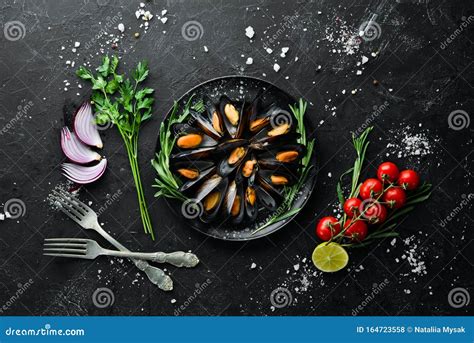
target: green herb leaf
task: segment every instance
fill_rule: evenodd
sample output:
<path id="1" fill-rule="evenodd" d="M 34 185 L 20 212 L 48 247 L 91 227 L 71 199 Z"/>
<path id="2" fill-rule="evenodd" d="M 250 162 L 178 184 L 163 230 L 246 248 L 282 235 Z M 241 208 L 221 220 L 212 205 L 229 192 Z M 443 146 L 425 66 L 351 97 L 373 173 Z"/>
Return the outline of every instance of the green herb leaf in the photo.
<path id="1" fill-rule="evenodd" d="M 86 68 L 82 66 L 80 66 L 79 69 L 76 70 L 76 75 L 82 79 L 85 80 L 89 80 L 93 78 L 93 75 L 91 71 Z"/>
<path id="2" fill-rule="evenodd" d="M 97 70 L 103 77 L 107 77 L 109 75 L 110 63 L 110 59 L 108 56 L 104 56 L 102 60 L 102 64 L 97 68 Z"/>

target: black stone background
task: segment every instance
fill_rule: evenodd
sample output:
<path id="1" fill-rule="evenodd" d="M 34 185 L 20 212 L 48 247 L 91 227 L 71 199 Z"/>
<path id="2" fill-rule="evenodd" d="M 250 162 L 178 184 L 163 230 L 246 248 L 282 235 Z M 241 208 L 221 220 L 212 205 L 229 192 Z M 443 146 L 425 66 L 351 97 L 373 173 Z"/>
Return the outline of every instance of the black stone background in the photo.
<path id="1" fill-rule="evenodd" d="M 171 315 L 179 313 L 185 315 L 351 315 L 372 291 L 373 284 L 389 283 L 359 313 L 365 315 L 472 315 L 472 305 L 456 308 L 448 304 L 448 291 L 459 286 L 472 293 L 472 204 L 463 207 L 444 228 L 439 223 L 461 204 L 462 197 L 472 193 L 472 126 L 457 131 L 448 127 L 448 115 L 455 110 L 463 110 L 472 116 L 474 83 L 472 22 L 443 49 L 442 44 L 474 11 L 471 1 L 252 1 L 149 1 L 145 7 L 155 14 L 167 8 L 169 21 L 163 25 L 155 16 L 146 35 L 134 15 L 138 1 L 4 1 L 0 2 L 0 23 L 19 20 L 26 28 L 24 39 L 10 41 L 0 36 L 0 125 L 14 124 L 0 136 L 0 199 L 4 203 L 11 198 L 19 198 L 26 204 L 25 216 L 0 222 L 0 304 L 5 304 L 31 277 L 33 284 L 4 310 L 1 315 Z M 154 173 L 148 162 L 153 156 L 159 125 L 173 102 L 192 87 L 211 78 L 233 74 L 255 76 L 269 80 L 296 97 L 303 97 L 312 102 L 308 115 L 316 127 L 320 172 L 314 194 L 294 222 L 272 236 L 245 244 L 213 240 L 191 230 L 182 219 L 173 216 L 164 201 L 152 198 Z M 53 211 L 45 200 L 55 185 L 64 181 L 58 166 L 64 161 L 59 144 L 59 132 L 67 115 L 89 95 L 88 85 L 79 90 L 74 71 L 80 63 L 98 64 L 101 54 L 113 52 L 105 37 L 94 38 L 118 13 L 127 29 L 118 43 L 122 70 L 128 70 L 143 58 L 151 61 L 148 85 L 156 89 L 153 119 L 141 130 L 140 157 L 142 176 L 157 237 L 155 243 L 143 234 L 125 151 L 114 128 L 102 133 L 109 164 L 107 174 L 98 182 L 85 188 L 80 197 L 96 209 L 120 189 L 122 195 L 100 216 L 105 228 L 132 250 L 155 251 L 193 250 L 203 262 L 195 269 L 166 268 L 176 284 L 172 293 L 162 292 L 141 276 L 129 262 L 104 257 L 93 261 L 53 259 L 40 255 L 44 237 L 91 237 L 106 245 L 96 233 L 83 231 L 63 214 Z M 416 276 L 402 256 L 407 248 L 399 238 L 392 248 L 389 238 L 370 248 L 350 251 L 349 268 L 334 274 L 314 274 L 310 256 L 316 244 L 314 229 L 317 218 L 330 213 L 337 202 L 335 186 L 338 175 L 352 165 L 354 156 L 349 133 L 359 127 L 385 100 L 390 105 L 375 119 L 365 176 L 373 175 L 377 165 L 388 157 L 402 166 L 415 168 L 434 185 L 433 197 L 405 219 L 397 229 L 403 239 L 413 235 L 427 267 L 427 275 Z M 360 49 L 353 55 L 330 52 L 343 44 L 326 40 L 326 30 L 339 32 L 343 21 L 354 34 L 375 12 L 381 29 L 379 38 L 360 42 Z M 428 129 L 432 152 L 425 156 L 385 157 L 387 143 L 401 145 L 390 129 L 400 132 L 409 125 L 412 133 Z M 93 305 L 92 293 L 101 286 L 113 290 L 114 305 L 101 309 Z M 271 308 L 270 295 L 278 287 L 289 288 L 293 302 L 284 308 Z M 185 41 L 180 28 L 190 20 L 196 20 L 204 27 L 201 39 Z M 361 76 L 355 75 L 362 55 L 370 57 Z M 252 42 L 243 33 L 249 24 L 257 32 Z M 22 105 L 33 103 L 27 114 L 14 119 Z M 302 292 L 300 280 L 307 274 L 311 285 Z M 285 59 L 278 57 L 282 46 L 291 47 Z M 76 53 L 70 51 L 75 41 L 82 42 Z M 282 68 L 277 74 L 272 69 L 276 59 Z M 264 43 L 275 50 L 270 56 L 263 49 Z M 76 61 L 75 69 L 65 65 L 67 59 Z M 206 284 L 205 289 L 198 295 L 195 287 Z M 244 64 L 248 55 L 254 59 L 253 65 Z M 105 31 L 119 35 L 114 27 Z M 134 32 L 142 33 L 138 40 L 132 36 Z M 268 36 L 278 35 L 271 44 Z M 65 79 L 71 84 L 65 92 Z M 369 55 L 378 50 L 376 59 Z"/>

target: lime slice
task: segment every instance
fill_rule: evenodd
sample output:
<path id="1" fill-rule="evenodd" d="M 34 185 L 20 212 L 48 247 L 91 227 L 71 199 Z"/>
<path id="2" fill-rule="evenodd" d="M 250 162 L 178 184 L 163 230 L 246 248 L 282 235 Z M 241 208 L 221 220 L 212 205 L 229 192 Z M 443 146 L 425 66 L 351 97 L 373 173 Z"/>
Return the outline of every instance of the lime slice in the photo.
<path id="1" fill-rule="evenodd" d="M 340 270 L 346 266 L 349 260 L 348 255 L 346 251 L 342 246 L 335 242 L 327 243 L 325 242 L 318 245 L 313 252 L 312 256 L 312 260 L 315 266 L 320 270 L 324 272 L 335 272 Z"/>

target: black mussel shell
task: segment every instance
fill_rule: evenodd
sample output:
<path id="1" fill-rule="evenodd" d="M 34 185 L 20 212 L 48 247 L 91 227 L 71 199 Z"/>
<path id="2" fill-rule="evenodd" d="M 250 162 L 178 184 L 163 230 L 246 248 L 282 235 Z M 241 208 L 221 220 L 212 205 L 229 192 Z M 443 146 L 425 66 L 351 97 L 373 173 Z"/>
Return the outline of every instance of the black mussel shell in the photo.
<path id="1" fill-rule="evenodd" d="M 298 175 L 297 169 L 292 170 L 284 167 L 279 169 L 273 170 L 264 170 L 262 169 L 259 173 L 259 178 L 262 179 L 273 187 L 277 187 L 290 186 L 296 183 Z"/>
<path id="2" fill-rule="evenodd" d="M 201 182 L 211 174 L 215 171 L 216 167 L 212 161 L 205 161 L 201 160 L 191 161 L 181 161 L 172 161 L 170 162 L 173 172 L 177 174 L 183 182 L 180 188 L 181 193 L 182 192 L 186 191 Z"/>
<path id="3" fill-rule="evenodd" d="M 203 222 L 208 223 L 214 220 L 218 215 L 224 201 L 228 189 L 229 181 L 227 178 L 223 178 L 218 185 L 207 194 L 201 201 L 203 208 L 200 218 Z"/>
<path id="4" fill-rule="evenodd" d="M 206 134 L 202 131 L 196 128 L 191 127 L 190 128 L 188 124 L 178 123 L 173 125 L 173 129 L 177 138 L 176 142 L 176 146 L 180 149 L 184 150 L 191 149 L 195 149 L 205 147 L 210 147 L 217 146 L 218 142 L 214 139 Z"/>
<path id="5" fill-rule="evenodd" d="M 259 160 L 265 159 L 266 160 L 273 160 L 282 163 L 295 163 L 299 161 L 303 158 L 306 153 L 306 148 L 303 144 L 293 143 L 295 144 L 278 145 L 274 147 L 270 146 L 267 151 L 261 151 L 258 155 Z"/>
<path id="6" fill-rule="evenodd" d="M 212 123 L 212 122 L 207 119 L 206 114 L 198 112 L 194 110 L 190 110 L 190 113 L 192 117 L 196 120 L 198 126 L 209 136 L 217 140 L 221 139 L 222 135 L 213 128 Z"/>
<path id="7" fill-rule="evenodd" d="M 235 148 L 221 160 L 218 166 L 218 174 L 224 177 L 228 175 L 233 172 L 236 168 L 240 166 L 246 155 L 248 151 L 248 146 L 239 146 Z"/>
<path id="8" fill-rule="evenodd" d="M 244 204 L 245 202 L 245 212 L 247 217 L 251 222 L 255 221 L 256 218 L 258 214 L 257 195 L 257 191 L 255 186 L 249 184 L 245 189 L 245 199 Z"/>
<path id="9" fill-rule="evenodd" d="M 240 138 L 245 128 L 245 122 L 244 113 L 245 103 L 239 103 L 231 101 L 227 96 L 221 96 L 219 103 L 219 107 L 220 113 L 222 117 L 227 131 L 232 138 Z"/>
<path id="10" fill-rule="evenodd" d="M 215 189 L 222 183 L 224 179 L 220 176 L 216 174 L 215 174 L 210 177 L 204 181 L 204 182 L 199 188 L 196 193 L 195 198 L 196 201 L 201 201 L 210 193 Z"/>
<path id="11" fill-rule="evenodd" d="M 230 184 L 227 190 L 225 201 L 225 214 L 232 219 L 233 224 L 238 224 L 242 222 L 244 218 L 245 214 L 245 209 L 243 189 L 243 184 L 240 182 L 236 182 L 234 179 Z"/>
<path id="12" fill-rule="evenodd" d="M 198 148 L 200 149 L 182 151 L 172 155 L 170 159 L 177 160 L 192 160 L 209 158 L 215 151 L 217 147 L 205 147 L 203 148 Z"/>
<path id="13" fill-rule="evenodd" d="M 264 187 L 260 186 L 256 186 L 256 191 L 258 202 L 258 203 L 262 205 L 270 211 L 274 211 L 278 208 L 278 204 L 276 200 Z"/>
<path id="14" fill-rule="evenodd" d="M 205 108 L 207 113 L 208 119 L 214 132 L 220 136 L 218 137 L 221 137 L 225 135 L 226 131 L 225 124 L 219 109 L 216 106 L 209 97 L 205 96 L 203 98 Z"/>

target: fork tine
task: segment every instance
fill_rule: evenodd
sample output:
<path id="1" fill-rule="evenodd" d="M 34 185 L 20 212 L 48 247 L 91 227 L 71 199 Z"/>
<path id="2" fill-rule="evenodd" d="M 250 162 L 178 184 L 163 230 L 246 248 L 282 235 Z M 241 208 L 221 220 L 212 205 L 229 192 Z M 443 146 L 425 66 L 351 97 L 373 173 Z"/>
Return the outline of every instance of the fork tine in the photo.
<path id="1" fill-rule="evenodd" d="M 86 243 L 90 240 L 86 239 L 80 238 L 45 238 L 44 241 L 49 243 L 50 242 L 71 242 L 82 243 Z"/>
<path id="2" fill-rule="evenodd" d="M 87 250 L 85 249 L 77 249 L 59 248 L 44 248 L 43 251 L 46 252 L 52 252 L 71 253 L 75 253 L 83 255 L 85 255 Z"/>
<path id="3" fill-rule="evenodd" d="M 73 208 L 79 212 L 86 214 L 87 212 L 85 209 L 78 205 L 78 201 L 75 200 L 72 196 L 71 194 L 67 195 L 64 193 L 60 193 L 55 190 L 53 190 L 53 194 L 64 202 L 68 204 Z"/>
<path id="4" fill-rule="evenodd" d="M 59 209 L 64 213 L 71 219 L 80 225 L 81 225 L 81 221 L 82 219 L 76 216 L 70 212 L 65 208 L 63 206 L 59 206 Z"/>
<path id="5" fill-rule="evenodd" d="M 87 205 L 77 198 L 75 197 L 70 193 L 64 190 L 60 189 L 59 190 L 58 194 L 59 193 L 61 197 L 66 199 L 78 207 L 87 212 L 87 211 L 92 210 Z"/>
<path id="6" fill-rule="evenodd" d="M 45 248 L 63 247 L 66 248 L 80 248 L 85 249 L 87 248 L 87 244 L 69 243 L 46 243 L 42 246 Z"/>
<path id="7" fill-rule="evenodd" d="M 44 253 L 43 255 L 45 256 L 62 257 L 76 258 L 80 258 L 84 259 L 86 255 L 82 255 L 68 254 L 48 253 Z"/>
<path id="8" fill-rule="evenodd" d="M 61 205 L 61 207 L 66 209 L 70 212 L 76 216 L 80 219 L 82 219 L 83 218 L 85 214 L 83 214 L 76 209 L 68 203 L 65 199 L 58 197 L 57 199 L 58 201 Z"/>

